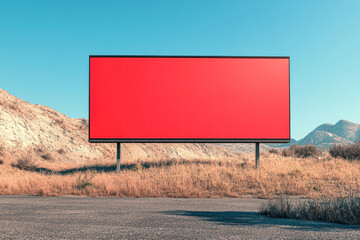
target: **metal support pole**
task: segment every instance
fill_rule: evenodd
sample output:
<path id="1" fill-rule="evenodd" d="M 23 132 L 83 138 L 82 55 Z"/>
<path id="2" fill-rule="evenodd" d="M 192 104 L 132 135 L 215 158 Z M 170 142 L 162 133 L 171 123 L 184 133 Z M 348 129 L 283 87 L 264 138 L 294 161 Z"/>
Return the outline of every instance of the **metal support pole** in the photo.
<path id="1" fill-rule="evenodd" d="M 260 156 L 260 143 L 256 143 L 256 151 L 255 166 L 257 168 L 259 168 L 260 164 L 259 160 Z"/>
<path id="2" fill-rule="evenodd" d="M 120 166 L 121 150 L 121 143 L 117 143 L 117 174 L 120 174 Z"/>

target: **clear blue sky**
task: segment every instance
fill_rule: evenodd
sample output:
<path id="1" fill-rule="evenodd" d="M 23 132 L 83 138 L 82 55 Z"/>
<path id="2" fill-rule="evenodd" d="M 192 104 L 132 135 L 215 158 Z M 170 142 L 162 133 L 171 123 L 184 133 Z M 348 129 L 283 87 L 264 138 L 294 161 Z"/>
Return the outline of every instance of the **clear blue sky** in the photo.
<path id="1" fill-rule="evenodd" d="M 152 0 L 86 1 L 5 1 L 0 1 L 0 88 L 7 90 L 12 94 L 29 102 L 46 105 L 75 118 L 88 118 L 88 54 L 107 54 L 192 55 L 291 56 L 291 128 L 293 138 L 298 139 L 302 137 L 319 124 L 326 122 L 334 123 L 342 118 L 360 123 L 360 0 L 319 1 L 290 0 L 274 1 L 270 0 L 226 1 L 167 0 L 161 1 Z"/>

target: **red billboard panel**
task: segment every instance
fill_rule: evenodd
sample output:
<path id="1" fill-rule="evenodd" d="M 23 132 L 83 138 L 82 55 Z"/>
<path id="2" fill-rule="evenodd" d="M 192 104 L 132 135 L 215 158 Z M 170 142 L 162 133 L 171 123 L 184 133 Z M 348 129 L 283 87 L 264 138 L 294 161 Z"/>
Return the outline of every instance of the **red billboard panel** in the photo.
<path id="1" fill-rule="evenodd" d="M 90 90 L 89 97 L 89 142 L 286 142 L 290 141 L 289 57 L 212 57 L 184 56 L 90 56 L 89 83 Z"/>

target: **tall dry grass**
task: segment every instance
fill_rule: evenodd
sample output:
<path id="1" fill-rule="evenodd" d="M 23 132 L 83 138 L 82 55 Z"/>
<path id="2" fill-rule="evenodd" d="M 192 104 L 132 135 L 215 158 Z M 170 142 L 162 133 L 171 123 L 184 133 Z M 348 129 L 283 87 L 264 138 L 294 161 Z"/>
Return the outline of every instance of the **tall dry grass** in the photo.
<path id="1" fill-rule="evenodd" d="M 37 171 L 31 171 L 21 170 L 15 167 L 16 159 L 4 159 L 4 164 L 0 165 L 0 194 L 26 194 L 47 196 L 74 195 L 99 196 L 139 197 L 198 197 L 202 198 L 215 197 L 237 197 L 243 195 L 251 195 L 262 198 L 272 198 L 282 195 L 291 195 L 301 197 L 317 198 L 326 197 L 339 197 L 353 190 L 357 195 L 360 191 L 360 162 L 332 158 L 326 155 L 314 158 L 302 158 L 286 157 L 274 154 L 262 154 L 261 159 L 261 167 L 257 171 L 254 167 L 254 154 L 249 154 L 237 159 L 211 160 L 185 160 L 181 159 L 138 161 L 129 161 L 125 159 L 122 163 L 123 168 L 120 175 L 115 174 L 114 159 L 105 160 L 100 164 L 88 166 L 68 163 L 41 161 L 36 163 Z"/>
<path id="2" fill-rule="evenodd" d="M 296 201 L 282 198 L 273 200 L 270 200 L 262 205 L 259 210 L 261 214 L 277 218 L 291 218 L 304 220 L 323 221 L 352 225 L 360 225 L 360 198 L 354 196 L 350 194 L 350 196 L 332 199 L 310 200 Z"/>

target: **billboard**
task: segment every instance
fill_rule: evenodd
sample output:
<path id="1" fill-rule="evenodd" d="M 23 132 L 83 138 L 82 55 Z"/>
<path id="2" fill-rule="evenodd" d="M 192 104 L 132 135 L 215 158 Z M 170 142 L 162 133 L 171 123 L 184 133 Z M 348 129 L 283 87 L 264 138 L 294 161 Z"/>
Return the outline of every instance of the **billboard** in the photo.
<path id="1" fill-rule="evenodd" d="M 192 56 L 89 56 L 89 142 L 290 142 L 290 79 L 289 75 L 290 57 L 278 57 Z"/>

